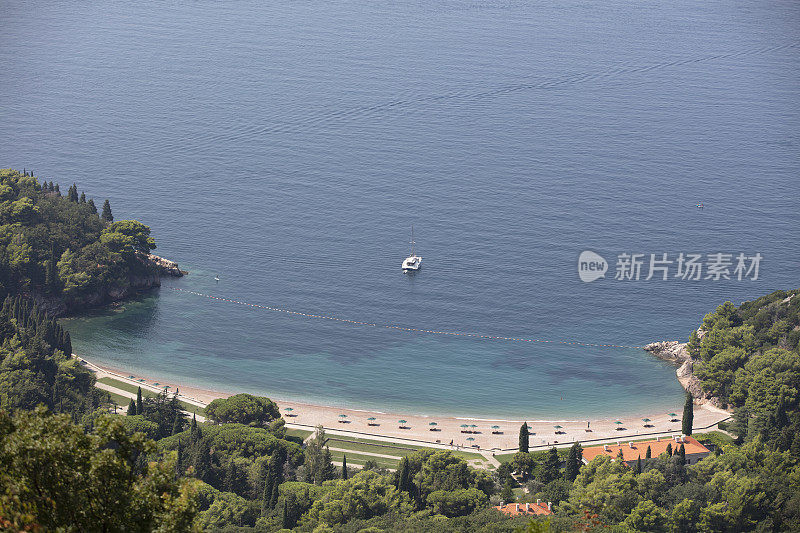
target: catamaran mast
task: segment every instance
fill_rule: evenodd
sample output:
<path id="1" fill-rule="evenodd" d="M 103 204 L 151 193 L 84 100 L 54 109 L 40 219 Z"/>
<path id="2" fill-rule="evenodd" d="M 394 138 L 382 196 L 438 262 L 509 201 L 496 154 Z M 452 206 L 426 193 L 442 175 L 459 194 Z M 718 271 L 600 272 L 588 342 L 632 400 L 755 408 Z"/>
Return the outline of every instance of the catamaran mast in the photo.
<path id="1" fill-rule="evenodd" d="M 415 256 L 414 249 L 414 243 L 415 245 L 413 231 L 413 226 L 412 224 L 411 233 L 411 239 L 410 243 L 411 245 L 411 255 L 412 257 Z"/>

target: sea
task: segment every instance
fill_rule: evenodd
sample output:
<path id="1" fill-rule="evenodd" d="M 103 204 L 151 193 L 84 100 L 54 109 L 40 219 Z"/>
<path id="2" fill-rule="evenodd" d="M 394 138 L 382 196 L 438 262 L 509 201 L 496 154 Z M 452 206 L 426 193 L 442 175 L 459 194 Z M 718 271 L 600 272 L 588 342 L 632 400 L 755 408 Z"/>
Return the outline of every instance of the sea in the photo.
<path id="1" fill-rule="evenodd" d="M 99 205 L 108 197 L 116 220 L 137 219 L 151 227 L 160 253 L 190 272 L 128 301 L 66 319 L 76 354 L 129 372 L 222 391 L 264 394 L 275 398 L 393 412 L 509 419 L 578 419 L 667 412 L 680 408 L 684 398 L 673 367 L 640 349 L 657 340 L 685 340 L 706 314 L 727 299 L 737 304 L 775 290 L 800 287 L 800 2 L 679 0 L 673 2 L 478 0 L 104 1 L 4 0 L 0 12 L 0 167 L 32 170 L 39 178 L 77 186 Z M 422 270 L 403 274 L 412 226 Z"/>

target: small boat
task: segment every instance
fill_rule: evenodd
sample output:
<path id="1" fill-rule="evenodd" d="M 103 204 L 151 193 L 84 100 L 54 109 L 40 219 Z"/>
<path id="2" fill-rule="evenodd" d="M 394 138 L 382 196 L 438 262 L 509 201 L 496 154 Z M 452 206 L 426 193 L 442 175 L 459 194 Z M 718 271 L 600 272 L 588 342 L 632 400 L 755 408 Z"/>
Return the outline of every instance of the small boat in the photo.
<path id="1" fill-rule="evenodd" d="M 414 247 L 415 243 L 413 233 L 413 225 L 411 231 L 411 254 L 407 258 L 403 260 L 402 265 L 402 269 L 404 273 L 406 273 L 419 270 L 421 267 L 421 257 L 416 255 Z"/>
<path id="2" fill-rule="evenodd" d="M 696 206 L 697 208 L 702 209 L 704 208 L 704 204 L 703 203 L 700 203 L 696 204 Z"/>
<path id="3" fill-rule="evenodd" d="M 219 275 L 216 275 L 214 279 L 217 282 L 221 281 L 220 280 Z"/>

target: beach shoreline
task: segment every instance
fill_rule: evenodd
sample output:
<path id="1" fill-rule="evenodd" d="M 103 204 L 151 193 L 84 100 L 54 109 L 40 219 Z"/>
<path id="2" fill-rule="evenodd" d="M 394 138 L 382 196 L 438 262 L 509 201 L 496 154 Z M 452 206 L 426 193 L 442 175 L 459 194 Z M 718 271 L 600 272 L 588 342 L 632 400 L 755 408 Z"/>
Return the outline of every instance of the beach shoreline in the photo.
<path id="1" fill-rule="evenodd" d="M 270 397 L 279 405 L 288 427 L 313 428 L 320 425 L 333 432 L 345 434 L 354 434 L 389 440 L 396 439 L 446 446 L 452 445 L 468 449 L 505 451 L 517 448 L 519 427 L 525 422 L 532 426 L 530 441 L 532 447 L 570 444 L 576 442 L 637 439 L 649 435 L 681 433 L 681 424 L 665 414 L 651 413 L 645 415 L 614 417 L 593 417 L 577 420 L 565 418 L 539 419 L 513 419 L 426 415 L 325 405 Z M 171 392 L 179 390 L 180 400 L 203 407 L 215 399 L 227 397 L 237 393 L 193 386 L 182 382 L 150 376 L 98 363 L 76 355 L 77 360 L 96 373 L 98 378 L 107 377 L 154 392 L 167 388 Z M 695 409 L 694 426 L 696 430 L 713 428 L 721 421 L 730 417 L 730 413 L 712 406 L 698 405 Z M 648 417 L 647 428 L 642 421 Z"/>

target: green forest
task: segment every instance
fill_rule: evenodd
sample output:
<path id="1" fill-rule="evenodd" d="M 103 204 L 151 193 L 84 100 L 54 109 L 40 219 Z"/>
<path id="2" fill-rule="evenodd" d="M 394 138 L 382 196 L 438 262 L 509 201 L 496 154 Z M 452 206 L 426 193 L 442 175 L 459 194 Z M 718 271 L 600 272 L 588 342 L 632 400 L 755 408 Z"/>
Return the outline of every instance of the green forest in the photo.
<path id="1" fill-rule="evenodd" d="M 4 169 L 0 173 L 0 298 L 10 295 L 24 295 L 59 313 L 107 301 L 110 293 L 138 285 L 145 286 L 155 270 L 142 256 L 156 247 L 148 226 L 133 220 L 114 221 L 109 201 L 105 200 L 99 212 L 93 199 L 87 199 L 74 183 L 63 196 L 58 183 L 41 182 L 28 172 Z"/>
<path id="2" fill-rule="evenodd" d="M 463 456 L 448 450 L 417 449 L 405 456 L 393 470 L 373 459 L 355 466 L 335 465 L 329 438 L 322 427 L 302 435 L 287 429 L 278 405 L 268 398 L 242 394 L 212 402 L 205 408 L 206 423 L 187 413 L 174 394 L 143 395 L 122 405 L 95 384 L 95 376 L 71 356 L 70 334 L 39 303 L 45 295 L 70 299 L 135 276 L 139 256 L 155 246 L 146 226 L 134 221 L 114 222 L 110 212 L 98 214 L 73 185 L 63 198 L 57 186 L 14 171 L 2 171 L 0 212 L 3 220 L 2 303 L 0 310 L 0 531 L 99 531 L 346 532 L 498 532 L 589 531 L 666 532 L 800 531 L 800 291 L 778 291 L 737 307 L 727 301 L 707 315 L 688 343 L 703 390 L 734 411 L 733 419 L 720 431 L 694 436 L 714 449 L 713 455 L 687 466 L 681 447 L 630 465 L 603 456 L 583 465 L 580 447 L 530 452 L 526 424 L 520 430 L 519 451 L 497 469 L 474 469 Z M 508 517 L 492 507 L 502 502 L 532 502 L 552 502 L 553 514 L 544 518 Z M 691 400 L 684 416 L 691 416 Z"/>

